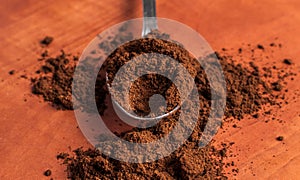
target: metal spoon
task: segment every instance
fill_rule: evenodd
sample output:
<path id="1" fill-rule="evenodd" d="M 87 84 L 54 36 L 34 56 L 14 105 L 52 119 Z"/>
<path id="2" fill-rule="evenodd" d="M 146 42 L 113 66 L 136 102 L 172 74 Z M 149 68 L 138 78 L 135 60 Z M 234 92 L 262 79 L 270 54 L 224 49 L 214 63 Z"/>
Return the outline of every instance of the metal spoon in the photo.
<path id="1" fill-rule="evenodd" d="M 121 107 L 113 98 L 114 91 L 110 91 L 110 95 L 107 98 L 107 108 L 102 116 L 99 112 L 95 97 L 95 83 L 101 71 L 101 78 L 107 78 L 106 70 L 100 71 L 102 66 L 107 58 L 111 54 L 119 47 L 126 43 L 146 36 L 152 30 L 156 30 L 158 23 L 160 31 L 170 35 L 173 41 L 179 42 L 190 53 L 194 56 L 203 68 L 207 76 L 211 89 L 211 109 L 208 121 L 204 130 L 201 136 L 199 146 L 202 147 L 209 143 L 212 138 L 221 124 L 226 101 L 226 84 L 222 72 L 222 68 L 214 51 L 203 37 L 197 32 L 191 28 L 179 22 L 173 20 L 162 18 L 156 18 L 154 0 L 144 0 L 144 18 L 131 19 L 112 26 L 103 31 L 92 40 L 83 52 L 76 67 L 73 78 L 72 89 L 72 96 L 74 111 L 79 127 L 88 141 L 108 157 L 126 162 L 138 163 L 151 162 L 169 155 L 182 145 L 191 134 L 199 119 L 200 103 L 199 94 L 194 78 L 190 76 L 192 87 L 186 91 L 187 86 L 180 81 L 172 81 L 171 77 L 163 75 L 171 80 L 175 85 L 182 99 L 180 104 L 170 112 L 153 118 L 136 116 L 123 108 L 129 105 Z M 114 132 L 124 132 L 124 123 L 130 124 L 133 123 L 129 130 L 136 126 L 136 122 L 143 122 L 147 125 L 149 121 L 156 121 L 162 118 L 167 117 L 178 110 L 180 105 L 180 115 L 176 127 L 172 128 L 172 131 L 158 140 L 148 143 L 140 143 L 130 142 L 116 136 Z M 112 148 L 115 141 L 119 142 L 118 146 L 111 151 L 106 148 L 108 145 Z M 123 81 L 115 81 L 118 76 L 114 76 L 113 82 L 120 82 L 131 83 L 131 79 L 126 79 Z M 124 155 L 124 149 L 133 149 L 133 153 Z M 141 67 L 151 64 L 151 61 L 146 61 Z M 121 125 L 115 122 L 120 122 L 118 118 L 125 122 Z M 135 60 L 126 62 L 121 68 Z M 162 37 L 161 39 L 168 41 L 170 39 Z M 178 62 L 175 60 L 170 60 L 170 62 Z M 108 86 L 110 89 L 115 90 L 113 87 Z M 215 70 L 211 70 L 212 65 Z M 122 91 L 122 95 L 127 93 Z M 180 62 L 177 67 L 180 68 Z M 190 74 L 186 72 L 187 77 Z M 132 72 L 124 72 L 128 74 Z M 111 138 L 109 142 L 107 138 Z"/>
<path id="2" fill-rule="evenodd" d="M 177 111 L 180 107 L 178 104 L 173 110 L 158 116 L 154 117 L 141 117 L 128 112 L 115 100 L 114 100 L 112 96 L 112 103 L 114 107 L 115 111 L 119 117 L 120 118 L 127 123 L 131 125 L 135 124 L 135 126 L 143 128 L 152 126 L 154 124 L 161 119 L 169 116 Z M 156 15 L 156 9 L 155 0 L 143 0 L 143 16 L 144 14 L 143 22 L 142 37 L 144 37 L 152 31 L 154 30 L 158 30 Z M 110 91 L 111 86 L 108 84 L 107 86 Z M 108 77 L 106 74 L 106 79 L 108 82 Z M 142 121 L 147 121 L 147 123 L 143 123 Z M 152 109 L 151 106 L 150 109 Z"/>

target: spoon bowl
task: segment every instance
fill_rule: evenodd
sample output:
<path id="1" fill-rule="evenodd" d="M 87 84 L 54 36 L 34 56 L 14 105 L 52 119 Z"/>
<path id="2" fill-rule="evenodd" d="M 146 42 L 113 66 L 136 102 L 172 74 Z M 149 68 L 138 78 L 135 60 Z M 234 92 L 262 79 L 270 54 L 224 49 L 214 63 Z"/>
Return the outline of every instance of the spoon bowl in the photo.
<path id="1" fill-rule="evenodd" d="M 141 128 L 145 128 L 151 126 L 163 118 L 165 118 L 175 113 L 180 107 L 179 105 L 178 105 L 170 111 L 155 117 L 143 117 L 136 115 L 133 114 L 135 113 L 130 113 L 125 109 L 113 98 L 111 98 L 114 109 L 117 114 L 122 120 L 131 125 L 134 125 Z M 143 27 L 141 35 L 142 38 L 144 38 L 150 33 L 153 31 L 157 31 L 158 29 L 156 13 L 156 1 L 154 0 L 143 0 L 143 16 L 144 14 L 143 23 Z M 107 83 L 107 86 L 110 93 L 111 91 L 111 85 Z M 106 79 L 108 83 L 108 76 L 106 73 Z M 154 123 L 149 123 L 152 121 Z"/>

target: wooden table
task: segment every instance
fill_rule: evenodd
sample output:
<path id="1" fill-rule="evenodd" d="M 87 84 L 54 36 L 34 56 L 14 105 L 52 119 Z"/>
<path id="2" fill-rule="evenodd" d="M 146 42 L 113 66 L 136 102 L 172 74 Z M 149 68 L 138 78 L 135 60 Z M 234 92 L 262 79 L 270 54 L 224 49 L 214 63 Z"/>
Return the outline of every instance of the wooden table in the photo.
<path id="1" fill-rule="evenodd" d="M 52 178 L 57 179 L 66 179 L 65 168 L 56 159 L 56 153 L 74 149 L 81 146 L 86 147 L 90 146 L 77 127 L 73 112 L 69 111 L 57 111 L 38 97 L 31 95 L 30 81 L 19 77 L 23 74 L 32 74 L 40 65 L 36 59 L 42 51 L 39 42 L 46 34 L 56 38 L 49 48 L 50 55 L 58 54 L 61 49 L 73 53 L 81 53 L 90 40 L 103 30 L 115 24 L 132 18 L 141 17 L 141 0 L 135 0 L 84 0 L 66 0 L 62 1 L 46 0 L 42 1 L 34 0 L 1 0 L 0 13 L 0 105 L 0 179 L 50 179 L 42 174 L 48 168 L 52 170 Z M 260 1 L 250 0 L 211 0 L 207 1 L 193 0 L 186 1 L 178 0 L 169 1 L 165 0 L 157 0 L 158 16 L 176 20 L 190 26 L 204 36 L 214 49 L 218 50 L 224 47 L 238 48 L 242 43 L 267 43 L 278 37 L 284 48 L 276 57 L 290 57 L 295 62 L 294 69 L 299 72 L 300 16 L 300 0 L 264 0 Z M 227 128 L 226 132 L 217 134 L 216 141 L 234 141 L 233 151 L 239 155 L 234 159 L 239 170 L 238 179 L 295 179 L 300 178 L 300 137 L 299 96 L 295 97 L 295 93 L 300 87 L 300 75 L 297 75 L 293 83 L 289 83 L 287 96 L 291 102 L 278 112 L 278 117 L 286 121 L 286 123 L 271 122 L 265 124 L 262 116 L 259 120 L 248 118 L 237 123 L 239 128 L 232 128 L 232 124 L 226 124 Z M 279 135 L 284 135 L 284 142 L 279 142 L 274 139 Z M 281 58 L 275 58 L 271 60 L 281 64 Z M 15 70 L 14 76 L 7 73 L 11 70 Z"/>

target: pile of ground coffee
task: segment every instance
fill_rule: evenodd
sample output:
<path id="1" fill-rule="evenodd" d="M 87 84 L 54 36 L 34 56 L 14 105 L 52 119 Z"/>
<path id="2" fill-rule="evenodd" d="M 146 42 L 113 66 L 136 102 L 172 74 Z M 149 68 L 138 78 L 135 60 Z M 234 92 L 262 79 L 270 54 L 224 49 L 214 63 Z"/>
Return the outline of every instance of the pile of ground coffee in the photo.
<path id="1" fill-rule="evenodd" d="M 267 47 L 260 44 L 256 45 L 246 44 L 248 45 L 242 45 L 241 48 L 235 49 L 228 49 L 224 48 L 217 53 L 223 67 L 223 71 L 226 79 L 227 87 L 227 101 L 225 114 L 227 118 L 233 117 L 240 120 L 246 115 L 252 115 L 252 117 L 257 118 L 261 116 L 267 116 L 271 119 L 275 120 L 275 114 L 271 113 L 273 108 L 281 108 L 283 104 L 288 104 L 288 101 L 285 96 L 285 92 L 287 92 L 286 85 L 288 81 L 293 81 L 293 76 L 297 75 L 290 67 L 286 67 L 292 65 L 292 60 L 288 59 L 283 59 L 283 67 L 278 67 L 274 65 L 262 63 L 268 59 L 276 59 L 273 55 L 275 51 L 279 51 L 282 46 L 280 43 L 270 43 Z M 265 64 L 260 68 L 257 63 Z"/>
<path id="2" fill-rule="evenodd" d="M 61 54 L 55 57 L 49 57 L 46 50 L 41 56 L 40 60 L 44 61 L 44 63 L 39 70 L 35 71 L 40 77 L 30 78 L 33 84 L 32 88 L 32 92 L 35 94 L 42 95 L 45 101 L 51 102 L 53 106 L 57 107 L 58 109 L 73 110 L 72 101 L 72 89 L 71 87 L 73 75 L 75 69 L 74 62 L 78 60 L 78 56 L 72 56 L 67 54 L 63 51 L 61 51 Z M 69 62 L 72 61 L 72 63 Z"/>
<path id="3" fill-rule="evenodd" d="M 108 158 L 95 149 L 89 149 L 84 151 L 81 149 L 76 149 L 74 152 L 75 156 L 71 157 L 66 157 L 64 161 L 67 165 L 68 178 L 73 179 L 153 179 L 217 179 L 226 179 L 226 177 L 223 173 L 223 159 L 225 158 L 228 145 L 224 145 L 224 148 L 217 149 L 211 146 L 207 146 L 204 148 L 195 148 L 192 144 L 188 144 L 183 148 L 181 148 L 173 153 L 169 156 L 152 163 L 134 164 L 120 162 L 116 160 Z"/>
<path id="4" fill-rule="evenodd" d="M 162 179 L 202 179 L 209 178 L 214 179 L 218 178 L 223 179 L 227 179 L 223 171 L 224 165 L 224 158 L 226 158 L 229 145 L 224 144 L 218 149 L 211 144 L 201 149 L 198 146 L 199 138 L 205 125 L 206 120 L 210 105 L 210 89 L 205 74 L 200 68 L 195 71 L 194 65 L 189 72 L 194 73 L 195 81 L 200 94 L 201 110 L 198 124 L 195 128 L 191 136 L 184 145 L 167 157 L 151 163 L 137 164 L 133 164 L 121 162 L 108 158 L 96 149 L 90 149 L 86 150 L 80 149 L 75 150 L 73 155 L 69 155 L 59 156 L 67 166 L 67 170 L 69 178 L 74 179 L 110 179 L 114 178 L 133 179 L 161 178 Z M 249 65 L 239 64 L 237 57 L 247 50 L 243 49 L 233 50 L 229 51 L 225 48 L 217 54 L 223 69 L 227 87 L 227 103 L 225 113 L 226 119 L 241 119 L 246 115 L 251 115 L 256 118 L 259 117 L 260 110 L 267 105 L 272 106 L 276 105 L 280 107 L 284 102 L 284 90 L 286 78 L 295 74 L 274 67 L 263 67 L 261 70 L 255 63 L 255 59 L 249 61 Z M 63 62 L 63 58 L 55 57 L 57 58 L 46 57 L 45 66 L 54 65 L 54 69 L 40 71 L 40 77 L 33 82 L 34 92 L 38 92 L 43 95 L 44 99 L 53 103 L 59 106 L 70 107 L 72 102 L 68 99 L 68 105 L 64 105 L 65 101 L 55 98 L 66 96 L 66 94 L 71 94 L 71 81 L 72 75 L 75 65 L 72 65 L 72 70 L 65 70 L 69 66 Z M 128 132 L 121 133 L 119 136 L 127 141 L 136 142 L 149 142 L 160 138 L 169 132 L 176 123 L 176 114 L 175 117 L 163 120 L 153 127 L 145 129 L 135 128 Z M 138 41 L 126 45 L 134 46 L 132 53 L 137 47 L 142 53 L 143 49 L 155 49 L 159 43 L 168 53 L 169 42 L 159 41 L 151 38 Z M 147 104 L 138 105 L 138 101 L 134 101 L 132 106 L 140 111 L 147 113 L 149 110 Z M 156 83 L 155 76 L 149 76 L 140 80 L 139 84 L 146 81 Z M 167 97 L 164 93 L 173 85 L 165 79 L 166 88 L 160 91 L 156 91 Z M 45 87 L 42 83 L 63 91 L 54 90 L 55 93 L 49 93 L 49 88 L 40 88 Z M 106 66 L 113 71 L 119 69 L 111 63 Z M 259 44 L 256 48 L 264 53 L 265 47 Z M 292 61 L 284 59 L 283 63 L 287 65 L 292 65 Z M 131 91 L 132 95 L 147 91 L 142 89 L 137 92 Z M 118 59 L 124 56 L 118 48 Z M 272 43 L 269 48 L 279 47 L 280 46 Z M 254 53 L 253 46 L 249 46 L 250 52 Z M 47 94 L 53 94 L 53 98 L 49 98 Z M 149 99 L 145 98 L 141 103 L 145 103 Z M 271 113 L 266 110 L 263 115 Z M 121 51 L 130 53 L 127 49 Z M 188 58 L 189 63 L 194 58 Z M 53 61 L 61 63 L 52 63 L 53 59 L 58 59 Z M 110 58 L 116 57 L 115 55 Z"/>
<path id="5" fill-rule="evenodd" d="M 133 63 L 128 66 L 131 72 L 127 77 L 123 77 L 118 81 L 134 80 L 135 73 L 132 72 L 138 72 L 145 67 L 145 63 L 151 61 L 157 63 L 152 65 L 156 72 L 164 72 L 173 78 L 172 81 L 164 76 L 157 74 L 148 74 L 141 77 L 134 81 L 130 88 L 129 97 L 130 104 L 134 112 L 139 115 L 147 115 L 150 113 L 149 98 L 155 94 L 160 94 L 166 99 L 166 111 L 169 112 L 179 105 L 180 101 L 180 96 L 177 88 L 174 83 L 182 84 L 181 91 L 182 94 L 188 94 L 188 90 L 189 86 L 193 85 L 193 82 L 187 82 L 187 78 L 185 72 L 181 71 L 175 67 L 175 64 L 171 64 L 168 60 L 172 57 L 172 60 L 178 61 L 189 73 L 194 79 L 197 73 L 205 74 L 197 60 L 190 55 L 190 53 L 179 45 L 175 43 L 160 39 L 150 38 L 146 38 L 144 39 L 134 40 L 123 45 L 114 51 L 107 59 L 105 64 L 108 77 L 108 83 L 111 84 L 112 80 L 115 80 L 114 76 L 124 64 L 135 58 L 135 62 L 144 62 L 143 64 Z M 117 90 L 112 89 L 110 90 L 114 95 L 115 100 L 123 107 L 122 102 L 126 101 L 125 97 L 118 90 L 123 88 L 121 86 L 122 82 L 115 82 Z"/>

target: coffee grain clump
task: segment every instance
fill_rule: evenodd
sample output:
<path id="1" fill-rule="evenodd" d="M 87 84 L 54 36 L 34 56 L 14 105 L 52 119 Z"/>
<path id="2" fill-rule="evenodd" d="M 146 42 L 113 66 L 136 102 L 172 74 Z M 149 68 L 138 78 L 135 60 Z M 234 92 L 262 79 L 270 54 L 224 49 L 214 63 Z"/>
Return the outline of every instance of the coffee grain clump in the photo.
<path id="1" fill-rule="evenodd" d="M 40 69 L 35 72 L 40 75 L 39 76 L 31 79 L 33 84 L 32 89 L 32 93 L 43 96 L 44 100 L 50 102 L 51 104 L 59 109 L 69 110 L 73 110 L 72 101 L 72 95 L 71 97 L 72 91 L 72 80 L 75 67 L 73 63 L 79 59 L 75 56 L 68 55 L 63 51 L 61 51 L 61 54 L 55 57 L 50 57 L 47 55 L 42 54 L 41 60 L 45 61 L 44 62 Z"/>

